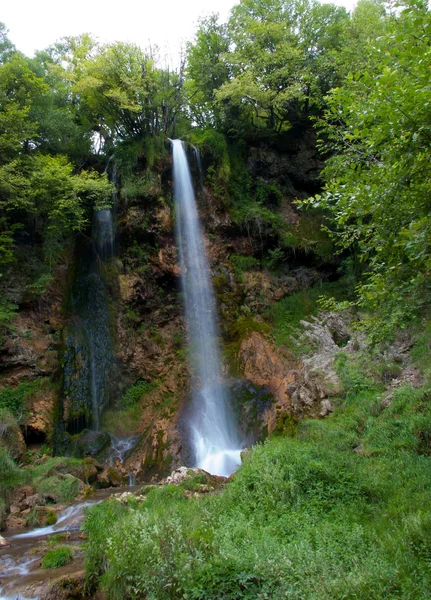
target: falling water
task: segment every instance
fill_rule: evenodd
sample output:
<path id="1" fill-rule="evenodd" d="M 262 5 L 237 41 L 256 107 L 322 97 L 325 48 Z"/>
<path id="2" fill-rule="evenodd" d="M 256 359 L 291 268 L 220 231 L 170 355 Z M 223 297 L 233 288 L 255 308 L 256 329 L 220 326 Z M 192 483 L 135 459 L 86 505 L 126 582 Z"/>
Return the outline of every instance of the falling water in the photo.
<path id="1" fill-rule="evenodd" d="M 203 186 L 203 171 L 201 158 L 200 153 L 197 147 L 193 146 L 192 146 L 198 170 L 199 175 L 199 179 L 201 187 Z"/>
<path id="2" fill-rule="evenodd" d="M 236 431 L 234 415 L 222 381 L 219 355 L 217 345 L 217 331 L 215 315 L 214 298 L 209 276 L 209 270 L 197 210 L 189 167 L 183 143 L 179 140 L 172 140 L 177 232 L 186 318 L 190 339 L 190 351 L 193 374 L 199 379 L 193 395 L 190 423 L 191 440 L 197 466 L 213 474 L 229 476 L 240 463 L 240 445 Z"/>
<path id="3" fill-rule="evenodd" d="M 132 449 L 136 444 L 140 436 L 132 436 L 124 438 L 118 437 L 111 434 L 111 446 L 109 454 L 109 461 L 112 465 L 116 460 L 122 464 Z M 129 486 L 133 486 L 136 485 L 136 480 L 134 472 L 129 472 L 128 475 L 129 482 Z"/>
<path id="4" fill-rule="evenodd" d="M 100 416 L 102 409 L 108 405 L 115 361 L 110 325 L 108 295 L 103 275 L 103 265 L 108 263 L 114 257 L 115 223 L 112 210 L 103 209 L 95 212 L 92 225 L 91 248 L 85 251 L 78 261 L 72 286 L 70 303 L 72 314 L 65 342 L 64 365 L 64 393 L 74 415 L 73 433 L 77 433 L 90 425 L 95 430 L 99 429 Z M 116 190 L 113 194 L 113 205 L 116 205 Z M 116 183 L 116 168 L 114 164 L 113 177 Z M 60 448 L 56 441 L 55 446 L 58 452 Z"/>

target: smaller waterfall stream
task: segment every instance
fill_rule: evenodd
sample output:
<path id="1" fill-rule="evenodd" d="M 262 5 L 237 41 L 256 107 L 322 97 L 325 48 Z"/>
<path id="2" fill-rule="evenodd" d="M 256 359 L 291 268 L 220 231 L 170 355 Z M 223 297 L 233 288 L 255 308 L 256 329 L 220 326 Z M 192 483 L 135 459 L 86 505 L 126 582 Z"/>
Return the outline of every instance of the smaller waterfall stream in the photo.
<path id="1" fill-rule="evenodd" d="M 218 348 L 218 333 L 216 323 L 214 296 L 209 275 L 209 269 L 196 204 L 190 171 L 184 146 L 181 140 L 172 140 L 177 233 L 186 319 L 188 327 L 192 370 L 196 380 L 193 393 L 190 422 L 191 440 L 197 466 L 213 474 L 228 476 L 240 465 L 240 447 L 234 415 L 222 378 Z"/>

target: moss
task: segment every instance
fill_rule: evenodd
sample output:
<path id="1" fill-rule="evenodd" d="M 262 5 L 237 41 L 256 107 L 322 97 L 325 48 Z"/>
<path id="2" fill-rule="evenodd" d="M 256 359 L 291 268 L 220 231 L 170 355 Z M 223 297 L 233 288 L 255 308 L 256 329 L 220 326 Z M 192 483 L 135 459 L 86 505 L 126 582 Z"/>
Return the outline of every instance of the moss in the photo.
<path id="1" fill-rule="evenodd" d="M 57 513 L 56 515 L 55 511 L 49 510 L 47 514 L 45 520 L 46 527 L 47 526 L 54 525 L 57 521 Z"/>
<path id="2" fill-rule="evenodd" d="M 137 383 L 127 389 L 123 395 L 119 403 L 119 408 L 123 409 L 123 410 L 131 407 L 137 404 L 141 400 L 148 394 L 158 387 L 158 383 L 156 382 L 138 381 Z"/>

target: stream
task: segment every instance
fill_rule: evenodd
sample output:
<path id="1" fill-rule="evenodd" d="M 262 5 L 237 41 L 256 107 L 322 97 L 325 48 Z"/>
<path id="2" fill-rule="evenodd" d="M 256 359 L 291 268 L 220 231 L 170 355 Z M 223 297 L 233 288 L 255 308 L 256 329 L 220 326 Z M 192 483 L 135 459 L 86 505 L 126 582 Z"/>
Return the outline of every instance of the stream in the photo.
<path id="1" fill-rule="evenodd" d="M 99 503 L 111 496 L 138 489 L 138 485 L 135 489 L 131 487 L 99 490 L 89 499 L 69 506 L 59 513 L 58 520 L 54 525 L 17 532 L 12 530 L 6 531 L 6 538 L 10 546 L 0 547 L 0 600 L 38 600 L 37 590 L 49 580 L 71 573 L 75 573 L 83 568 L 83 558 L 79 557 L 66 565 L 56 569 L 44 569 L 40 567 L 42 557 L 46 547 L 42 548 L 43 543 L 52 535 L 66 532 L 68 537 L 64 540 L 63 545 L 79 547 L 82 542 L 80 527 L 84 519 L 84 509 Z M 34 590 L 35 594 L 29 595 L 29 590 Z"/>

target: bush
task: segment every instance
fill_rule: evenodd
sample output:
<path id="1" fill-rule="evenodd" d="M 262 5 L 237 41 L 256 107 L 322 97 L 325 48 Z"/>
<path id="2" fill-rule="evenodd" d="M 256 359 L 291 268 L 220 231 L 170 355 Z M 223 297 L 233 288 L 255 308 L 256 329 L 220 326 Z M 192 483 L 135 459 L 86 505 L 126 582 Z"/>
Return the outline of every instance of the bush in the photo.
<path id="1" fill-rule="evenodd" d="M 0 445 L 6 447 L 14 460 L 19 461 L 24 459 L 26 447 L 17 421 L 9 410 L 0 408 Z"/>
<path id="2" fill-rule="evenodd" d="M 42 560 L 41 567 L 44 569 L 53 569 L 58 568 L 65 565 L 73 560 L 73 552 L 71 548 L 67 547 L 62 547 L 54 549 L 47 551 Z"/>

